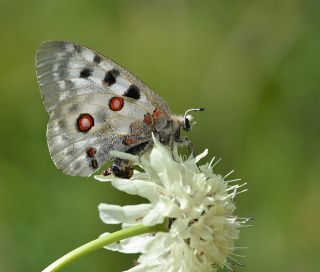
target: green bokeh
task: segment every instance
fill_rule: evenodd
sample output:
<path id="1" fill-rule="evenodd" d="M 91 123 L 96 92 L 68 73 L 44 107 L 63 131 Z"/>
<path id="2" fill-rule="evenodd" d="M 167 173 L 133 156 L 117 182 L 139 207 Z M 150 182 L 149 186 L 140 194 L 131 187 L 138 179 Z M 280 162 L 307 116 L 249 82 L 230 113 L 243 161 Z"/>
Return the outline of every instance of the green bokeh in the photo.
<path id="1" fill-rule="evenodd" d="M 67 177 L 56 169 L 49 156 L 45 136 L 48 115 L 43 107 L 35 76 L 34 62 L 35 52 L 41 42 L 51 39 L 63 39 L 76 41 L 99 51 L 130 69 L 167 100 L 173 112 L 183 113 L 185 109 L 196 106 L 206 107 L 206 112 L 194 114 L 197 124 L 190 134 L 198 151 L 209 148 L 210 154 L 224 159 L 215 170 L 223 175 L 235 168 L 234 178 L 241 177 L 248 185 L 248 192 L 238 197 L 238 214 L 242 216 L 255 216 L 254 227 L 243 229 L 238 244 L 249 248 L 240 253 L 247 257 L 239 260 L 247 265 L 240 271 L 318 271 L 320 266 L 319 254 L 320 242 L 319 192 L 320 138 L 320 5 L 318 1 L 288 0 L 234 1 L 74 1 L 9 1 L 0 0 L 0 115 L 0 271 L 39 271 L 54 260 L 74 248 L 96 237 L 103 232 L 117 229 L 100 223 L 96 206 L 102 202 L 121 204 L 136 203 L 137 199 L 128 197 L 105 184 L 98 183 L 91 178 Z M 136 257 L 101 250 L 67 267 L 64 271 L 120 271 L 129 268 Z"/>

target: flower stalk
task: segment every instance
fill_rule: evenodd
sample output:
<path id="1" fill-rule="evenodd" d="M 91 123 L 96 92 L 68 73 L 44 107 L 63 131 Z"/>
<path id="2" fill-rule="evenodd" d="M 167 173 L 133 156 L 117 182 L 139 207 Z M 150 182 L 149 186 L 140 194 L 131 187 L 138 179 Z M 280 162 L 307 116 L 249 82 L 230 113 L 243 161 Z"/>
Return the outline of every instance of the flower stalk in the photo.
<path id="1" fill-rule="evenodd" d="M 62 268 L 83 256 L 84 256 L 94 251 L 103 247 L 122 240 L 139 235 L 148 233 L 161 232 L 168 232 L 168 224 L 166 220 L 164 223 L 151 226 L 146 226 L 141 224 L 126 228 L 107 235 L 103 235 L 98 238 L 83 245 L 73 250 L 60 258 L 45 268 L 42 272 L 54 272 L 58 271 Z"/>

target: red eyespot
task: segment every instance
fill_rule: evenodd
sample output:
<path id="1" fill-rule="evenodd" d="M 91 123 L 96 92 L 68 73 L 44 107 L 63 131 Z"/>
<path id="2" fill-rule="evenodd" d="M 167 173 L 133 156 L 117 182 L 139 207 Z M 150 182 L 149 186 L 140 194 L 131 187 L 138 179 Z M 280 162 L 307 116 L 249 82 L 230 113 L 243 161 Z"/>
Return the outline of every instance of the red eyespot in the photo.
<path id="1" fill-rule="evenodd" d="M 135 139 L 131 138 L 126 138 L 123 140 L 123 144 L 127 145 L 131 145 L 137 142 Z"/>
<path id="2" fill-rule="evenodd" d="M 153 115 L 154 119 L 157 119 L 163 114 L 161 110 L 157 108 L 153 111 Z"/>
<path id="3" fill-rule="evenodd" d="M 78 129 L 82 132 L 86 132 L 90 130 L 94 125 L 94 120 L 92 116 L 88 114 L 81 114 L 77 120 L 77 125 Z"/>
<path id="4" fill-rule="evenodd" d="M 144 120 L 143 120 L 145 124 L 150 125 L 152 124 L 152 118 L 150 114 L 148 113 L 144 115 Z"/>
<path id="5" fill-rule="evenodd" d="M 90 147 L 87 151 L 87 156 L 93 158 L 94 157 L 96 153 L 96 149 L 92 147 Z"/>
<path id="6" fill-rule="evenodd" d="M 109 105 L 110 109 L 114 111 L 118 111 L 122 109 L 124 105 L 123 99 L 120 97 L 114 97 L 110 99 Z"/>

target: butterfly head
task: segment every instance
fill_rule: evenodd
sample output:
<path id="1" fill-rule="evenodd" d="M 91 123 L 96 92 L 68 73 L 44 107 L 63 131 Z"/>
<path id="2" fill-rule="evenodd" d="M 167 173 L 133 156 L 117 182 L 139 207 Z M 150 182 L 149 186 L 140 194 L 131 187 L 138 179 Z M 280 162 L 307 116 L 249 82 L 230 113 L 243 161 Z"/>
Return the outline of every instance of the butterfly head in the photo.
<path id="1" fill-rule="evenodd" d="M 204 111 L 204 108 L 191 108 L 193 109 L 188 109 L 185 113 L 183 117 L 183 129 L 186 131 L 190 131 L 192 127 L 190 123 L 190 116 L 188 116 L 188 113 L 192 111 Z"/>

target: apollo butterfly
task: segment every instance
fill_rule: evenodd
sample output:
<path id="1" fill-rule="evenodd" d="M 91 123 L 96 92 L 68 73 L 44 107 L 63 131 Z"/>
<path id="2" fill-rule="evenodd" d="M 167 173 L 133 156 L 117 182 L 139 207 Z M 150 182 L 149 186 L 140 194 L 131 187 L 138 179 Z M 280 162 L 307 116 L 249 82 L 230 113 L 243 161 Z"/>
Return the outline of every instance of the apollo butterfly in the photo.
<path id="1" fill-rule="evenodd" d="M 42 44 L 38 50 L 36 58 L 36 69 L 38 82 L 45 107 L 51 117 L 47 127 L 47 140 L 50 153 L 55 165 L 66 174 L 76 176 L 89 176 L 99 169 L 107 160 L 113 160 L 113 167 L 105 172 L 106 175 L 112 173 L 116 176 L 130 178 L 132 174 L 132 166 L 131 162 L 112 157 L 109 151 L 114 150 L 137 154 L 144 152 L 152 145 L 152 132 L 162 143 L 170 145 L 174 142 L 189 142 L 180 136 L 181 127 L 188 132 L 191 128 L 187 113 L 193 110 L 204 110 L 200 108 L 188 110 L 183 116 L 172 115 L 166 102 L 139 79 L 127 70 L 111 60 L 94 51 L 75 43 L 64 41 L 49 41 Z"/>

